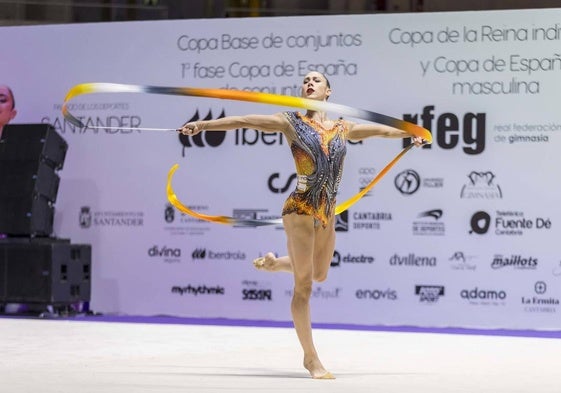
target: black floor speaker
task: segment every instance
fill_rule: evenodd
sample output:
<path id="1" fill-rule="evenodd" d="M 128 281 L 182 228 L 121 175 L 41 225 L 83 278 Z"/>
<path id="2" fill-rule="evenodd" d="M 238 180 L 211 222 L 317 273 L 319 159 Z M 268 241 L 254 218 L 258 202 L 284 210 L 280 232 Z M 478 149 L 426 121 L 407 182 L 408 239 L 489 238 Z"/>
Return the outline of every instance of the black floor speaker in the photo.
<path id="1" fill-rule="evenodd" d="M 15 124 L 5 126 L 0 141 L 0 205 L 0 232 L 12 236 L 48 236 L 52 234 L 54 210 L 60 179 L 56 172 L 62 168 L 68 147 L 67 143 L 55 130 L 51 124 Z"/>
<path id="2" fill-rule="evenodd" d="M 59 170 L 63 168 L 64 162 L 68 148 L 67 142 L 59 135 L 51 124 L 43 123 L 35 124 L 9 124 L 4 127 L 0 141 L 0 159 L 10 161 L 43 161 L 50 167 L 55 170 Z"/>
<path id="3" fill-rule="evenodd" d="M 53 231 L 54 215 L 54 206 L 49 200 L 40 195 L 34 195 L 31 197 L 8 197 L 0 198 L 0 232 L 11 237 L 29 236 L 30 237 L 47 237 L 51 235 Z"/>
<path id="4" fill-rule="evenodd" d="M 47 239 L 8 239 L 0 239 L 0 303 L 36 303 L 52 305 L 65 305 L 83 301 L 89 301 L 91 293 L 91 245 L 83 244 L 71 244 L 69 240 L 51 238 Z"/>

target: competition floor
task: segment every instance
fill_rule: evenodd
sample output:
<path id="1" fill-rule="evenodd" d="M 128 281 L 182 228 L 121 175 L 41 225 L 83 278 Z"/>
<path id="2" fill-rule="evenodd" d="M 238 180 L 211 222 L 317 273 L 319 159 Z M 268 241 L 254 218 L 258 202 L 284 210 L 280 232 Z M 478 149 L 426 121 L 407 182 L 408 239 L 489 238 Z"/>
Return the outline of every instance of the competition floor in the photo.
<path id="1" fill-rule="evenodd" d="M 359 330 L 330 328 L 315 328 L 316 343 L 325 366 L 336 376 L 336 380 L 311 380 L 301 365 L 301 354 L 294 331 L 288 327 L 256 327 L 182 322 L 172 323 L 155 319 L 135 320 L 85 317 L 65 320 L 57 320 L 5 317 L 0 319 L 0 392 L 11 393 L 94 393 L 125 393 L 290 392 L 449 393 L 453 392 L 526 393 L 561 392 L 561 332 L 540 335 L 529 332 L 457 331 L 428 331 L 400 329 Z"/>

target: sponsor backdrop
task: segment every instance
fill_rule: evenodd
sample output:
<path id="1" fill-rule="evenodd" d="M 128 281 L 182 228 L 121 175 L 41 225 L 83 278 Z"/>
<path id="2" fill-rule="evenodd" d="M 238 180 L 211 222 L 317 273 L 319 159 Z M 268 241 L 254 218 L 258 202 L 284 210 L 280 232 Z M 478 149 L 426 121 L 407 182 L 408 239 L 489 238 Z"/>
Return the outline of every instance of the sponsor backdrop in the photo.
<path id="1" fill-rule="evenodd" d="M 313 287 L 313 321 L 331 323 L 552 329 L 560 327 L 561 255 L 558 245 L 561 211 L 557 207 L 561 192 L 553 170 L 558 167 L 561 126 L 558 95 L 561 88 L 561 9 L 515 11 L 203 20 L 12 27 L 0 28 L 2 51 L 0 59 L 1 82 L 11 86 L 16 96 L 19 123 L 51 122 L 69 144 L 56 207 L 55 236 L 93 245 L 92 309 L 106 313 L 236 318 L 252 320 L 288 320 L 292 285 L 290 274 L 257 272 L 250 261 L 266 252 L 285 253 L 284 233 L 280 227 L 239 228 L 201 222 L 172 209 L 165 198 L 166 173 L 175 162 L 180 165 L 173 184 L 178 195 L 189 206 L 204 213 L 278 218 L 283 201 L 296 184 L 289 148 L 281 135 L 241 129 L 180 138 L 175 132 L 139 131 L 135 127 L 177 127 L 187 120 L 251 113 L 273 113 L 287 108 L 220 100 L 134 94 L 94 94 L 73 99 L 69 109 L 86 123 L 107 129 L 78 129 L 63 120 L 60 109 L 68 88 L 87 81 L 173 86 L 214 87 L 298 95 L 302 77 L 312 69 L 328 74 L 334 90 L 331 101 L 372 110 L 421 124 L 434 132 L 433 146 L 413 150 L 365 198 L 340 217 L 337 227 L 338 240 L 328 280 Z M 339 200 L 358 192 L 403 146 L 401 140 L 373 139 L 349 146 Z"/>

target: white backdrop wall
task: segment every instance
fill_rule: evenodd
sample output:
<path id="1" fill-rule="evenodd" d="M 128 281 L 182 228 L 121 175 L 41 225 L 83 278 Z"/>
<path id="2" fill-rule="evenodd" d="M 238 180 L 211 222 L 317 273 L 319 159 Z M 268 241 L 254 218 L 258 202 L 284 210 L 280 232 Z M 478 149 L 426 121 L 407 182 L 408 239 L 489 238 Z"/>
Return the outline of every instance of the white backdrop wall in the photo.
<path id="1" fill-rule="evenodd" d="M 252 320 L 290 320 L 291 276 L 254 271 L 251 260 L 268 251 L 285 254 L 285 238 L 281 227 L 237 228 L 196 221 L 168 207 L 165 192 L 166 173 L 174 163 L 181 164 L 173 182 L 178 196 L 187 204 L 207 214 L 248 214 L 258 217 L 278 216 L 284 200 L 295 186 L 289 149 L 281 135 L 245 130 L 202 134 L 199 139 L 180 138 L 173 132 L 142 132 L 124 127 L 178 127 L 188 119 L 250 113 L 270 113 L 288 109 L 233 101 L 134 94 L 97 94 L 75 98 L 69 109 L 89 124 L 123 129 L 78 129 L 64 121 L 59 108 L 66 93 L 73 85 L 86 82 L 111 82 L 149 85 L 215 87 L 296 95 L 304 73 L 315 68 L 328 74 L 334 90 L 331 101 L 372 110 L 422 124 L 433 131 L 434 143 L 430 148 L 412 150 L 372 192 L 342 217 L 329 280 L 313 288 L 314 322 L 397 325 L 555 329 L 560 327 L 561 255 L 557 246 L 561 214 L 557 206 L 561 193 L 557 181 L 561 124 L 558 99 L 561 83 L 561 9 L 515 11 L 203 20 L 41 26 L 1 28 L 0 82 L 10 85 L 16 95 L 18 123 L 51 122 L 69 144 L 56 207 L 55 236 L 93 245 L 92 309 L 106 313 L 238 318 Z M 340 201 L 355 193 L 402 148 L 401 141 L 377 139 L 349 146 Z"/>

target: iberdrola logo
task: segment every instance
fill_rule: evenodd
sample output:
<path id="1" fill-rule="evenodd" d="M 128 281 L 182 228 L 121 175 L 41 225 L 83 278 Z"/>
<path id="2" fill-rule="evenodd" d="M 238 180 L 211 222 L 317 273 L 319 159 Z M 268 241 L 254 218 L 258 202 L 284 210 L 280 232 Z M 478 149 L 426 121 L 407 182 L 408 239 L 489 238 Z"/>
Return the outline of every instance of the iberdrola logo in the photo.
<path id="1" fill-rule="evenodd" d="M 214 131 L 208 132 L 204 131 L 194 136 L 184 135 L 179 132 L 179 141 L 183 146 L 182 157 L 185 157 L 185 149 L 193 146 L 202 147 L 208 146 L 212 147 L 216 147 L 222 144 L 226 136 L 226 131 Z M 198 109 L 195 113 L 187 122 L 191 122 L 200 120 L 205 120 L 205 121 L 214 119 L 211 109 L 203 119 L 200 118 Z M 218 119 L 225 117 L 224 108 L 221 113 L 217 118 Z"/>

